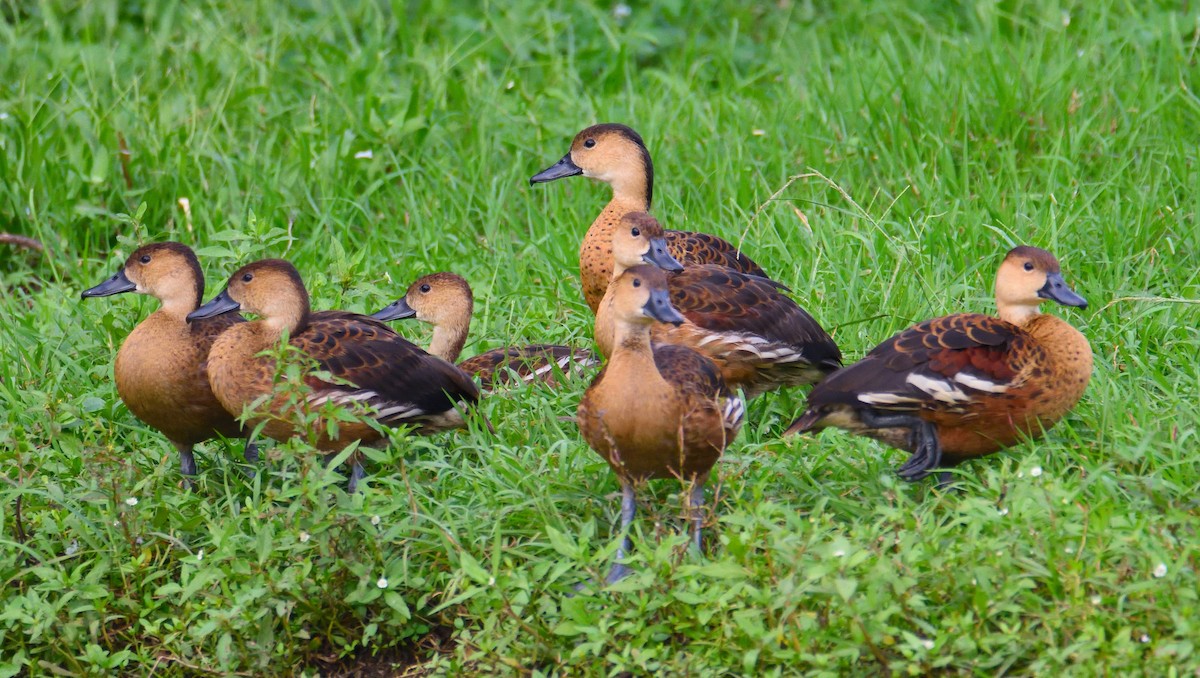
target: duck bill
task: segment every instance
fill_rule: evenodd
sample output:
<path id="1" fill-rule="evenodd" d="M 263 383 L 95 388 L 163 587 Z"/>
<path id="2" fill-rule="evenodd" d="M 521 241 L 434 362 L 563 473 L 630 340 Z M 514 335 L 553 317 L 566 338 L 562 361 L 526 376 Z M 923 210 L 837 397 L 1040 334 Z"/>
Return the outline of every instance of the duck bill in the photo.
<path id="1" fill-rule="evenodd" d="M 1037 293 L 1039 297 L 1057 302 L 1062 305 L 1087 309 L 1087 301 L 1080 295 L 1071 289 L 1065 282 L 1060 273 L 1049 273 L 1047 277 L 1046 284 Z"/>
<path id="2" fill-rule="evenodd" d="M 660 322 L 669 323 L 677 326 L 685 322 L 686 318 L 671 304 L 668 291 L 664 289 L 658 289 L 651 292 L 650 297 L 643 309 L 645 315 Z"/>
<path id="3" fill-rule="evenodd" d="M 86 290 L 81 293 L 81 298 L 103 297 L 136 290 L 136 284 L 129 280 L 123 269 L 110 278 L 100 284 Z"/>
<path id="4" fill-rule="evenodd" d="M 232 299 L 228 293 L 228 289 L 222 291 L 219 295 L 186 316 L 187 321 L 191 321 L 213 317 L 240 309 L 240 304 Z"/>
<path id="5" fill-rule="evenodd" d="M 529 181 L 531 186 L 538 183 L 544 183 L 567 177 L 579 175 L 584 171 L 571 160 L 570 152 L 560 160 L 550 167 L 532 176 Z"/>
<path id="6" fill-rule="evenodd" d="M 384 322 L 415 317 L 416 313 L 407 303 L 405 298 L 402 298 L 371 315 L 368 317 Z"/>
<path id="7" fill-rule="evenodd" d="M 670 254 L 667 245 L 665 238 L 655 238 L 651 240 L 649 250 L 642 256 L 645 263 L 651 264 L 665 271 L 677 272 L 684 270 L 684 266 Z"/>

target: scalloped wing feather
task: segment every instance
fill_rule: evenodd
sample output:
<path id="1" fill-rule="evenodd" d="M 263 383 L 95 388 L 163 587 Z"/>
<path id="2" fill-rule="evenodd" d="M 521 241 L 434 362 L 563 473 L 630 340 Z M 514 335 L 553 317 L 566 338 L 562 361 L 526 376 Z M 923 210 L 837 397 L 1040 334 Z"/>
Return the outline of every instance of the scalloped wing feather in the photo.
<path id="1" fill-rule="evenodd" d="M 310 376 L 305 380 L 314 389 L 308 401 L 317 406 L 330 401 L 341 404 L 363 403 L 373 406 L 380 422 L 394 425 L 438 417 L 456 408 L 457 402 L 475 403 L 479 397 L 479 392 L 473 381 L 460 369 L 428 353 L 401 337 L 385 325 L 361 315 L 337 311 L 312 314 L 307 326 L 290 341 L 315 360 L 321 368 L 343 383 L 332 383 Z"/>
<path id="2" fill-rule="evenodd" d="M 833 374 L 815 388 L 809 398 L 810 408 L 833 404 L 868 405 L 880 410 L 912 410 L 966 412 L 988 397 L 1002 395 L 1018 388 L 1023 380 L 1026 366 L 1041 359 L 1042 349 L 1021 329 L 1002 320 L 981 314 L 957 314 L 924 322 L 907 329 L 876 347 L 863 360 Z"/>
<path id="3" fill-rule="evenodd" d="M 769 277 L 760 266 L 726 240 L 713 235 L 698 232 L 667 230 L 666 235 L 669 252 L 684 265 L 697 264 L 713 264 L 725 267 L 750 275 L 765 278 Z"/>

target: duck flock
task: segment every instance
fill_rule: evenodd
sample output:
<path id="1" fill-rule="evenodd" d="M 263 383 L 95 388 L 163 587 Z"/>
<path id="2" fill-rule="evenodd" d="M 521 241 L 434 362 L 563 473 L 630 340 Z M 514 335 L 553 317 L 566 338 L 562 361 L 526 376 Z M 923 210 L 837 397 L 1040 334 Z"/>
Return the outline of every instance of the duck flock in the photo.
<path id="1" fill-rule="evenodd" d="M 787 386 L 813 385 L 806 406 L 784 435 L 837 427 L 910 453 L 897 474 L 913 482 L 939 471 L 939 484 L 951 483 L 950 467 L 1041 434 L 1079 402 L 1092 372 L 1092 353 L 1086 338 L 1063 319 L 1038 312 L 1043 301 L 1084 308 L 1087 302 L 1065 283 L 1055 256 L 1036 247 L 1015 247 L 1000 262 L 995 285 L 997 316 L 963 312 L 918 323 L 876 346 L 861 361 L 845 367 L 834 339 L 768 273 L 728 241 L 706 233 L 666 230 L 650 213 L 654 165 L 639 134 L 623 124 L 600 124 L 579 132 L 563 159 L 529 179 L 534 185 L 580 174 L 612 185 L 613 197 L 587 231 L 579 251 L 582 293 L 595 316 L 595 340 L 604 362 L 577 406 L 577 425 L 586 442 L 607 461 L 622 484 L 622 548 L 607 581 L 623 578 L 637 482 L 670 477 L 690 483 L 694 547 L 700 549 L 704 484 L 721 453 L 736 437 L 745 417 L 744 399 Z M 332 459 L 351 444 L 381 445 L 395 426 L 421 435 L 464 426 L 484 392 L 535 382 L 554 388 L 565 375 L 591 370 L 602 361 L 591 351 L 549 344 L 495 349 L 456 364 L 469 331 L 473 300 L 468 282 L 453 273 L 434 273 L 413 282 L 403 298 L 370 316 L 341 311 L 313 311 L 301 275 L 287 260 L 267 259 L 241 267 L 217 296 L 203 304 L 204 280 L 196 255 L 184 244 L 165 242 L 140 246 L 113 277 L 82 293 L 84 298 L 136 292 L 156 297 L 162 305 L 128 334 L 115 359 L 117 393 L 135 416 L 164 434 L 178 449 L 185 481 L 196 472 L 192 448 L 205 440 L 261 434 L 279 441 L 301 436 Z M 384 323 L 411 316 L 435 326 L 429 350 L 422 350 Z M 351 493 L 366 473 L 357 450 L 349 458 Z M 244 457 L 256 462 L 257 450 L 248 439 Z M 288 365 L 299 365 L 291 381 L 280 378 Z"/>

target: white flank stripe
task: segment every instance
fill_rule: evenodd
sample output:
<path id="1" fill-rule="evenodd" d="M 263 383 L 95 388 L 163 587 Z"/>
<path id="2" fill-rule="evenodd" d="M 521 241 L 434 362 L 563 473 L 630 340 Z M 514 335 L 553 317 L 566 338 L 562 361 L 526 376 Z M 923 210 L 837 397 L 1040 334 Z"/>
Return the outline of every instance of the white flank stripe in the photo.
<path id="1" fill-rule="evenodd" d="M 960 372 L 954 376 L 954 380 L 966 386 L 974 389 L 991 393 L 1003 393 L 1008 390 L 1008 386 L 1003 384 L 999 384 L 983 378 L 964 372 Z"/>
<path id="2" fill-rule="evenodd" d="M 873 405 L 898 404 L 919 403 L 918 399 L 893 393 L 864 393 L 858 395 L 858 400 L 866 404 Z"/>
<path id="3" fill-rule="evenodd" d="M 930 378 L 919 374 L 910 374 L 906 379 L 907 383 L 930 395 L 936 400 L 952 404 L 958 402 L 970 400 L 969 396 L 955 388 L 950 382 L 943 380 Z"/>

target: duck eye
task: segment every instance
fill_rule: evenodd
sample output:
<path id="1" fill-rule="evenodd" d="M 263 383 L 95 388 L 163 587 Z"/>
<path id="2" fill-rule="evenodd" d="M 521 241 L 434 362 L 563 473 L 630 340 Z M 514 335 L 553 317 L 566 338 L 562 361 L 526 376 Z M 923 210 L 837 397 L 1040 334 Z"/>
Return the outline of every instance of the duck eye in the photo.
<path id="1" fill-rule="evenodd" d="M 1030 271 L 1034 270 L 1034 264 L 1031 262 L 1026 261 L 1024 265 L 1024 270 L 1026 271 Z"/>
<path id="2" fill-rule="evenodd" d="M 636 227 L 633 227 L 631 231 L 631 235 L 634 237 L 639 237 L 640 235 L 640 229 Z"/>
<path id="3" fill-rule="evenodd" d="M 584 146 L 587 148 L 593 148 L 596 144 L 596 143 L 595 139 L 589 138 L 584 142 Z"/>
<path id="4" fill-rule="evenodd" d="M 633 287 L 640 287 L 641 283 L 640 279 L 634 278 L 632 282 Z"/>
<path id="5" fill-rule="evenodd" d="M 421 293 L 426 293 L 430 292 L 431 288 L 429 284 L 423 284 L 420 288 Z"/>
<path id="6" fill-rule="evenodd" d="M 147 254 L 144 255 L 140 257 L 140 262 L 143 264 L 148 264 L 151 260 L 151 256 Z"/>
<path id="7" fill-rule="evenodd" d="M 242 276 L 242 280 L 244 283 L 248 283 L 252 281 L 254 277 L 252 273 L 247 273 Z"/>

